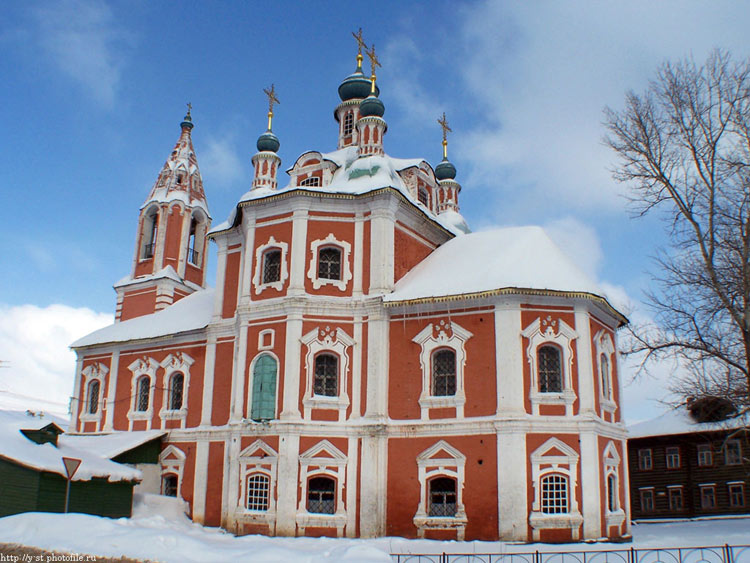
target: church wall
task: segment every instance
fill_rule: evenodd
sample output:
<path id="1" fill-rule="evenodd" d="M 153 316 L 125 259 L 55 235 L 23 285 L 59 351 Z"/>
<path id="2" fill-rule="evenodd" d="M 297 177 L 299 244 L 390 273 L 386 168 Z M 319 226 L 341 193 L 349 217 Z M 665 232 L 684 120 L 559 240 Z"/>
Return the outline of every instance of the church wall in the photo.
<path id="1" fill-rule="evenodd" d="M 275 216 L 264 219 L 262 224 L 260 219 L 255 227 L 254 242 L 254 247 L 251 252 L 253 285 L 250 296 L 251 300 L 260 300 L 285 296 L 290 283 L 290 273 L 291 265 L 290 261 L 292 250 L 292 227 L 291 214 L 285 214 L 281 216 Z M 288 248 L 285 258 L 281 262 L 286 264 L 286 271 L 282 273 L 282 279 L 286 277 L 280 290 L 269 286 L 264 287 L 258 293 L 258 285 L 262 284 L 263 266 L 263 254 L 258 255 L 258 249 L 279 242 L 288 244 Z M 266 225 L 265 222 L 282 221 L 278 223 Z M 256 285 L 256 274 L 258 284 Z"/>
<path id="2" fill-rule="evenodd" d="M 240 245 L 233 245 L 228 248 L 226 259 L 226 270 L 224 280 L 222 314 L 222 318 L 232 318 L 235 313 L 237 305 L 239 284 L 239 274 L 240 270 L 242 253 L 239 249 Z"/>
<path id="3" fill-rule="evenodd" d="M 592 361 L 595 373 L 594 378 L 595 383 L 596 411 L 606 422 L 620 422 L 622 418 L 621 408 L 618 408 L 611 413 L 604 409 L 601 401 L 602 391 L 601 373 L 600 372 L 601 367 L 599 359 L 597 356 L 597 349 L 595 339 L 596 334 L 601 330 L 605 331 L 610 337 L 612 342 L 616 342 L 615 333 L 607 326 L 595 317 L 591 316 L 590 321 L 590 326 L 592 357 Z M 617 352 L 612 357 L 610 364 L 610 376 L 612 380 L 611 386 L 612 390 L 612 402 L 616 405 L 620 405 L 619 368 L 619 363 L 617 360 Z"/>
<path id="4" fill-rule="evenodd" d="M 394 281 L 398 281 L 411 269 L 433 251 L 435 247 L 428 244 L 417 234 L 407 227 L 397 222 L 394 235 Z"/>
<path id="5" fill-rule="evenodd" d="M 182 243 L 182 237 L 183 223 L 184 219 L 182 205 L 175 204 L 170 207 L 168 212 L 163 262 L 163 267 L 171 266 L 178 272 L 178 262 L 180 254 L 180 247 Z"/>
<path id="6" fill-rule="evenodd" d="M 225 445 L 223 441 L 213 441 L 209 443 L 209 450 L 206 485 L 205 518 L 204 524 L 208 526 L 220 526 L 222 523 L 222 496 L 224 468 L 224 461 L 225 457 L 224 453 Z"/>
<path id="7" fill-rule="evenodd" d="M 121 321 L 153 313 L 156 306 L 156 288 L 152 287 L 151 288 L 136 290 L 124 293 L 120 317 Z"/>
<path id="8" fill-rule="evenodd" d="M 353 290 L 353 285 L 351 277 L 354 271 L 354 262 L 357 258 L 354 254 L 354 226 L 353 221 L 338 221 L 324 220 L 319 216 L 316 221 L 312 216 L 307 222 L 307 231 L 306 249 L 304 263 L 304 285 L 306 293 L 313 295 L 325 295 L 341 297 L 351 297 Z M 332 234 L 334 239 L 329 245 L 341 247 L 339 243 L 345 243 L 349 244 L 348 269 L 351 278 L 346 280 L 346 269 L 343 259 L 347 252 L 342 252 L 341 277 L 346 283 L 344 290 L 339 289 L 336 285 L 329 283 L 322 284 L 318 289 L 314 289 L 314 283 L 310 276 L 311 267 L 312 263 L 313 278 L 317 278 L 317 256 L 312 258 L 311 247 L 314 241 L 327 239 Z M 322 248 L 330 243 L 326 242 L 320 247 Z M 331 216 L 327 212 L 325 216 Z M 315 260 L 314 264 L 310 260 Z"/>
<path id="9" fill-rule="evenodd" d="M 365 219 L 363 225 L 363 255 L 361 256 L 362 264 L 362 291 L 365 296 L 369 293 L 370 279 L 370 270 L 371 266 L 370 262 L 371 256 L 369 249 L 371 244 L 371 222 L 367 219 Z M 368 217 L 370 214 L 366 212 L 365 217 Z"/>
<path id="10" fill-rule="evenodd" d="M 605 450 L 610 442 L 614 445 L 620 460 L 618 467 L 618 477 L 617 481 L 618 497 L 618 507 L 627 507 L 626 486 L 627 481 L 626 476 L 625 459 L 626 443 L 620 440 L 612 439 L 602 436 L 598 436 L 598 449 L 600 465 L 603 465 L 605 454 Z M 600 471 L 600 484 L 599 497 L 601 504 L 601 529 L 603 534 L 612 537 L 616 537 L 621 536 L 629 532 L 627 528 L 627 518 L 623 518 L 622 524 L 616 525 L 607 525 L 607 520 L 606 516 L 608 511 L 607 500 L 607 485 L 605 471 Z"/>
<path id="11" fill-rule="evenodd" d="M 202 252 L 205 252 L 205 248 L 203 249 L 195 249 L 202 253 L 199 258 L 199 261 L 202 267 L 197 267 L 188 261 L 185 268 L 185 279 L 197 285 L 203 285 L 203 268 L 205 265 L 206 256 Z"/>
<path id="12" fill-rule="evenodd" d="M 231 339 L 218 341 L 216 347 L 216 351 L 213 388 L 213 397 L 211 419 L 211 424 L 215 426 L 223 426 L 229 421 L 232 380 L 234 347 L 234 338 Z"/>
<path id="13" fill-rule="evenodd" d="M 284 384 L 286 329 L 286 321 L 281 317 L 276 319 L 271 319 L 255 322 L 247 328 L 247 354 L 245 362 L 245 394 L 243 406 L 243 416 L 247 418 L 251 417 L 251 406 L 250 402 L 253 389 L 253 367 L 255 360 L 263 354 L 269 354 L 277 361 L 276 388 L 276 416 L 281 412 Z"/>
<path id="14" fill-rule="evenodd" d="M 104 421 L 106 415 L 105 411 L 109 406 L 106 401 L 106 391 L 109 385 L 111 370 L 111 355 L 93 355 L 84 359 L 81 363 L 81 372 L 85 371 L 89 368 L 93 368 L 100 365 L 109 371 L 102 377 L 96 377 L 100 381 L 99 406 L 97 413 L 93 415 L 88 414 L 88 401 L 87 388 L 92 378 L 81 377 L 77 393 L 78 400 L 76 410 L 77 430 L 84 432 L 96 432 L 102 430 Z"/>

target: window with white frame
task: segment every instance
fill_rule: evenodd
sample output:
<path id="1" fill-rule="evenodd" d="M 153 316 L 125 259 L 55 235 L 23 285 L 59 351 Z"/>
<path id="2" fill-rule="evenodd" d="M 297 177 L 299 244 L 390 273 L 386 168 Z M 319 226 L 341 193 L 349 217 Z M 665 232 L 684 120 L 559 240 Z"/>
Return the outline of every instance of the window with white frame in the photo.
<path id="1" fill-rule="evenodd" d="M 702 467 L 713 466 L 712 446 L 709 442 L 708 444 L 701 444 L 697 445 L 697 449 L 698 465 Z"/>
<path id="2" fill-rule="evenodd" d="M 679 468 L 681 464 L 679 447 L 667 447 L 665 451 L 666 459 L 666 465 L 668 469 L 674 469 Z"/>
<path id="3" fill-rule="evenodd" d="M 452 407 L 456 408 L 456 418 L 463 418 L 466 400 L 464 382 L 464 372 L 466 361 L 465 343 L 474 335 L 453 321 L 444 319 L 438 322 L 429 324 L 412 339 L 421 347 L 420 362 L 422 373 L 422 389 L 419 399 L 422 419 L 429 419 L 429 408 L 443 408 Z"/>
<path id="4" fill-rule="evenodd" d="M 163 450 L 159 456 L 159 460 L 161 471 L 162 494 L 168 496 L 179 496 L 180 488 L 182 483 L 184 467 L 186 457 L 184 452 L 174 445 L 170 445 Z"/>
<path id="5" fill-rule="evenodd" d="M 136 395 L 135 410 L 138 412 L 147 412 L 150 408 L 150 398 L 151 380 L 148 375 L 142 375 L 137 379 L 136 388 Z"/>
<path id="6" fill-rule="evenodd" d="M 153 358 L 147 357 L 142 357 L 131 363 L 127 368 L 132 372 L 131 387 L 131 402 L 129 411 L 127 415 L 129 422 L 129 430 L 133 430 L 133 425 L 134 421 L 145 421 L 147 430 L 151 428 L 153 413 L 152 387 L 155 385 L 157 371 L 160 366 Z"/>
<path id="7" fill-rule="evenodd" d="M 163 394 L 164 398 L 162 408 L 159 414 L 162 420 L 162 428 L 165 420 L 179 420 L 181 429 L 185 427 L 187 414 L 190 368 L 194 362 L 193 358 L 183 352 L 175 352 L 167 356 L 160 365 L 164 370 L 164 381 L 167 392 Z"/>
<path id="8" fill-rule="evenodd" d="M 347 456 L 327 440 L 322 440 L 302 454 L 299 459 L 300 467 L 299 481 L 302 489 L 296 519 L 301 534 L 304 534 L 304 529 L 309 526 L 337 528 L 337 534 L 341 537 L 347 521 L 347 510 L 344 496 L 347 461 Z"/>
<path id="9" fill-rule="evenodd" d="M 278 241 L 271 235 L 267 242 L 257 247 L 255 253 L 255 263 L 253 279 L 252 280 L 256 296 L 269 288 L 281 291 L 288 276 L 287 255 L 288 257 L 288 243 L 282 241 Z"/>
<path id="10" fill-rule="evenodd" d="M 618 496 L 617 480 L 614 474 L 607 475 L 607 510 L 610 512 L 615 512 L 618 508 Z"/>
<path id="11" fill-rule="evenodd" d="M 541 404 L 561 404 L 565 406 L 565 414 L 569 416 L 573 414 L 573 404 L 576 399 L 572 381 L 573 353 L 572 343 L 579 335 L 561 319 L 547 315 L 536 319 L 522 331 L 522 336 L 528 341 L 526 355 L 530 370 L 530 382 L 529 397 L 532 408 L 532 414 L 538 415 Z"/>
<path id="12" fill-rule="evenodd" d="M 343 135 L 348 136 L 352 134 L 354 129 L 354 118 L 353 111 L 349 111 L 344 115 L 343 128 Z"/>
<path id="13" fill-rule="evenodd" d="M 327 237 L 313 241 L 311 245 L 311 257 L 307 275 L 311 281 L 314 289 L 319 289 L 325 285 L 332 285 L 343 292 L 352 278 L 350 263 L 351 245 L 348 241 L 338 241 L 331 232 Z"/>
<path id="14" fill-rule="evenodd" d="M 638 466 L 640 470 L 651 470 L 653 467 L 653 462 L 652 451 L 650 448 L 638 449 Z"/>
<path id="15" fill-rule="evenodd" d="M 246 487 L 246 507 L 248 510 L 261 511 L 268 511 L 269 501 L 270 479 L 267 475 L 261 473 L 257 473 L 248 475 Z"/>
<path id="16" fill-rule="evenodd" d="M 611 397 L 609 358 L 605 354 L 601 354 L 599 363 L 600 367 L 601 383 L 604 398 L 609 400 Z"/>
<path id="17" fill-rule="evenodd" d="M 444 440 L 440 440 L 417 456 L 418 478 L 420 486 L 420 502 L 413 521 L 417 528 L 419 537 L 424 537 L 426 530 L 456 530 L 457 540 L 463 540 L 467 521 L 463 499 L 466 457 L 457 449 Z"/>
<path id="18" fill-rule="evenodd" d="M 348 392 L 348 376 L 351 350 L 355 342 L 343 329 L 327 326 L 323 328 L 314 329 L 302 337 L 302 342 L 307 350 L 305 356 L 305 393 L 303 398 L 304 418 L 310 418 L 312 408 L 323 409 L 333 409 L 339 411 L 339 420 L 344 420 L 347 408 L 350 403 Z"/>
<path id="19" fill-rule="evenodd" d="M 707 484 L 703 485 L 699 485 L 700 492 L 701 506 L 702 509 L 712 509 L 716 507 L 715 484 Z"/>
<path id="20" fill-rule="evenodd" d="M 278 453 L 262 440 L 258 439 L 239 453 L 239 462 L 240 470 L 239 474 L 240 484 L 239 497 L 240 501 L 235 510 L 235 517 L 240 521 L 273 523 L 275 518 L 275 484 Z"/>
<path id="21" fill-rule="evenodd" d="M 99 421 L 102 415 L 103 395 L 103 387 L 106 375 L 110 369 L 102 363 L 94 363 L 89 365 L 81 371 L 83 393 L 80 420 L 84 422 L 89 421 Z"/>
<path id="22" fill-rule="evenodd" d="M 737 465 L 742 464 L 742 457 L 741 446 L 740 441 L 736 439 L 726 441 L 724 446 L 725 452 L 725 465 Z"/>
<path id="23" fill-rule="evenodd" d="M 607 527 L 621 525 L 625 520 L 625 512 L 622 508 L 619 491 L 621 458 L 614 441 L 609 441 L 603 452 L 603 474 L 605 478 L 606 494 L 607 494 L 605 516 Z"/>
<path id="24" fill-rule="evenodd" d="M 654 488 L 643 488 L 639 490 L 640 495 L 641 511 L 644 512 L 653 512 L 655 509 L 655 503 Z"/>
<path id="25" fill-rule="evenodd" d="M 304 187 L 320 187 L 320 177 L 316 176 L 310 176 L 300 181 L 299 186 Z"/>
<path id="26" fill-rule="evenodd" d="M 744 482 L 728 482 L 728 489 L 729 503 L 731 507 L 736 508 L 745 507 Z"/>
<path id="27" fill-rule="evenodd" d="M 143 220 L 142 241 L 142 249 L 140 258 L 141 260 L 150 259 L 154 257 L 156 247 L 158 231 L 159 215 L 158 206 L 152 206 L 146 213 Z"/>
<path id="28" fill-rule="evenodd" d="M 169 395 L 168 400 L 168 406 L 169 410 L 178 410 L 182 408 L 183 404 L 184 376 L 181 372 L 174 372 L 169 379 L 169 386 L 168 391 Z"/>
<path id="29" fill-rule="evenodd" d="M 178 497 L 178 476 L 172 473 L 162 474 L 162 495 L 170 497 Z"/>
<path id="30" fill-rule="evenodd" d="M 683 486 L 667 486 L 668 495 L 669 507 L 671 511 L 676 511 L 676 512 L 684 510 L 684 505 Z"/>
<path id="31" fill-rule="evenodd" d="M 188 262 L 193 265 L 199 267 L 201 264 L 201 253 L 205 245 L 206 225 L 206 218 L 202 210 L 196 209 L 191 219 L 186 253 Z"/>
<path id="32" fill-rule="evenodd" d="M 418 191 L 418 201 L 424 205 L 425 207 L 429 207 L 429 196 L 428 192 L 426 188 L 422 186 L 419 186 Z"/>
<path id="33" fill-rule="evenodd" d="M 308 480 L 307 501 L 307 511 L 311 513 L 328 514 L 334 514 L 336 506 L 336 483 L 334 479 L 326 476 L 314 477 Z"/>
<path id="34" fill-rule="evenodd" d="M 315 358 L 315 368 L 313 386 L 313 391 L 314 395 L 333 397 L 338 396 L 338 381 L 339 377 L 338 370 L 338 356 L 328 353 L 320 353 Z"/>
<path id="35" fill-rule="evenodd" d="M 87 406 L 87 410 L 88 414 L 96 415 L 99 409 L 100 381 L 96 379 L 89 382 L 88 387 Z"/>
<path id="36" fill-rule="evenodd" d="M 550 438 L 531 454 L 532 482 L 534 494 L 529 522 L 533 532 L 532 540 L 539 541 L 541 529 L 556 528 L 570 528 L 574 540 L 578 539 L 579 527 L 583 521 L 576 496 L 579 455 L 573 448 L 558 438 Z"/>
<path id="37" fill-rule="evenodd" d="M 599 391 L 600 403 L 604 411 L 613 412 L 617 409 L 614 400 L 614 369 L 616 360 L 614 343 L 609 331 L 601 328 L 594 336 L 594 343 L 598 360 L 599 382 Z"/>

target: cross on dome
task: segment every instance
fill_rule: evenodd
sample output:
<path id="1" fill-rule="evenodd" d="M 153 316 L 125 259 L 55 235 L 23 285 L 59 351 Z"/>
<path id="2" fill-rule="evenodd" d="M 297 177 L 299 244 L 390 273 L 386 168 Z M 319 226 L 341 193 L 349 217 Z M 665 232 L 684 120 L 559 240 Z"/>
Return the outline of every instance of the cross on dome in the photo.
<path id="1" fill-rule="evenodd" d="M 269 89 L 264 88 L 263 91 L 268 98 L 269 103 L 268 122 L 268 130 L 270 131 L 272 127 L 273 109 L 274 104 L 280 104 L 280 102 L 276 96 L 275 87 L 273 83 Z"/>
<path id="2" fill-rule="evenodd" d="M 442 140 L 443 148 L 443 158 L 447 160 L 447 133 L 453 131 L 449 126 L 447 121 L 445 112 L 443 112 L 442 117 L 437 120 L 440 125 L 442 129 L 443 141 Z"/>
<path id="3" fill-rule="evenodd" d="M 375 46 L 373 43 L 370 49 L 366 49 L 366 53 L 370 59 L 371 65 L 371 76 L 372 88 L 371 92 L 374 94 L 375 93 L 376 73 L 376 68 L 382 66 L 379 62 L 376 55 L 375 50 Z"/>

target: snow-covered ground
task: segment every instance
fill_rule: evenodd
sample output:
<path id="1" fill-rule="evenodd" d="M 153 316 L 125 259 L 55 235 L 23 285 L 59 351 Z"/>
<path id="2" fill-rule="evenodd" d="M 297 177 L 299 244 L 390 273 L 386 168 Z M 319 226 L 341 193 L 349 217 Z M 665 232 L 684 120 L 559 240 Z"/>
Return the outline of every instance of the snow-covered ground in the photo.
<path id="1" fill-rule="evenodd" d="M 178 502 L 153 495 L 145 495 L 137 499 L 132 518 L 115 520 L 80 514 L 29 513 L 0 518 L 0 543 L 17 543 L 52 550 L 147 559 L 168 563 L 243 561 L 264 562 L 389 562 L 389 553 L 501 553 L 538 551 L 561 551 L 725 545 L 750 545 L 750 519 L 736 518 L 687 522 L 636 524 L 633 528 L 633 544 L 614 544 L 606 543 L 553 545 L 531 544 L 510 544 L 498 542 L 445 542 L 391 538 L 368 540 L 314 538 L 271 538 L 260 536 L 237 537 L 215 528 L 205 528 L 191 523 L 184 515 Z M 735 563 L 750 562 L 750 548 Z"/>

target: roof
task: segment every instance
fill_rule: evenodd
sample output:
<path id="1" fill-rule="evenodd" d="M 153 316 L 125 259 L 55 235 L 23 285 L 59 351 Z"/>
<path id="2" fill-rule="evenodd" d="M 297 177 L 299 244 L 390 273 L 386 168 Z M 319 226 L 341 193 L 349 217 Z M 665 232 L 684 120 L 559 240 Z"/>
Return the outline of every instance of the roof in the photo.
<path id="1" fill-rule="evenodd" d="M 188 280 L 181 278 L 174 268 L 170 264 L 164 268 L 153 274 L 135 277 L 129 275 L 122 278 L 115 283 L 113 287 L 115 288 L 162 279 L 169 279 L 185 285 L 195 290 L 203 289 L 200 286 Z"/>
<path id="2" fill-rule="evenodd" d="M 71 348 L 76 348 L 112 342 L 124 342 L 188 332 L 206 327 L 211 320 L 213 312 L 214 288 L 206 288 L 189 295 L 162 310 L 146 315 L 116 323 L 95 331 L 77 340 L 71 344 Z"/>
<path id="3" fill-rule="evenodd" d="M 422 300 L 429 300 L 507 290 L 522 292 L 526 290 L 572 293 L 603 298 L 604 291 L 576 266 L 551 239 L 541 227 L 527 226 L 494 229 L 467 234 L 453 238 L 434 251 L 396 283 L 394 291 L 383 298 L 386 303 L 394 303 Z"/>
<path id="4" fill-rule="evenodd" d="M 692 418 L 686 408 L 680 407 L 668 411 L 653 419 L 635 424 L 628 427 L 629 438 L 635 438 L 663 436 L 720 431 L 748 426 L 748 420 L 744 417 L 731 418 L 720 422 L 709 422 L 699 423 Z"/>
<path id="5" fill-rule="evenodd" d="M 167 431 L 159 430 L 149 430 L 134 432 L 116 432 L 108 434 L 66 434 L 59 438 L 59 442 L 67 445 L 94 453 L 104 458 L 111 459 L 167 434 Z"/>
<path id="6" fill-rule="evenodd" d="M 0 457 L 22 466 L 41 471 L 51 472 L 66 477 L 66 473 L 62 458 L 67 457 L 81 460 L 81 464 L 73 477 L 73 481 L 86 481 L 95 477 L 104 478 L 111 482 L 128 481 L 141 481 L 142 475 L 140 471 L 109 460 L 96 453 L 70 445 L 63 435 L 58 440 L 58 447 L 51 443 L 37 444 L 22 434 L 20 430 L 27 429 L 39 430 L 55 421 L 43 415 L 35 415 L 20 411 L 8 411 L 0 410 Z"/>

